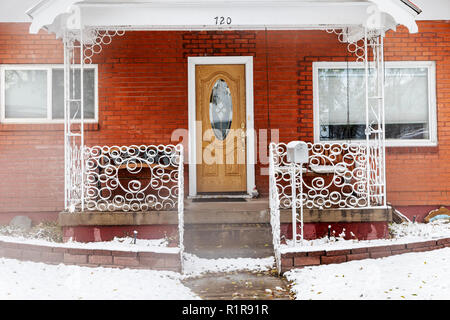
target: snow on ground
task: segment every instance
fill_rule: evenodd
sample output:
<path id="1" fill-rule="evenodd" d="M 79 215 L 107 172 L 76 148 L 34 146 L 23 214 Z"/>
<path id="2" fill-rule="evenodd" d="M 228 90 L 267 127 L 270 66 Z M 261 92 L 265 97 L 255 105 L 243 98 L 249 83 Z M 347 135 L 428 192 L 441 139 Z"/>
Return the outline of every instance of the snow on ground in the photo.
<path id="1" fill-rule="evenodd" d="M 390 227 L 391 232 L 395 238 L 400 239 L 408 238 L 409 239 L 428 239 L 440 237 L 450 237 L 450 220 L 446 219 L 438 220 L 428 223 L 412 223 L 392 224 Z"/>
<path id="2" fill-rule="evenodd" d="M 237 271 L 244 271 L 259 272 L 268 271 L 274 268 L 274 264 L 275 262 L 274 257 L 260 258 L 228 258 L 210 259 L 200 258 L 192 254 L 184 253 L 184 275 L 187 277 L 192 277 L 199 276 L 206 273 L 223 273 Z"/>
<path id="3" fill-rule="evenodd" d="M 410 299 L 450 299 L 450 247 L 438 250 L 420 253 L 410 253 L 378 259 L 369 259 L 338 264 L 326 265 L 292 270 L 284 274 L 288 280 L 293 282 L 292 290 L 298 300 L 321 299 L 347 299 L 351 300 L 358 299 L 371 300 L 391 299 L 395 300 Z"/>
<path id="4" fill-rule="evenodd" d="M 64 243 L 53 242 L 42 239 L 37 239 L 14 236 L 4 236 L 0 235 L 0 241 L 8 242 L 21 243 L 46 246 L 70 248 L 92 249 L 124 251 L 134 251 L 132 252 L 141 251 L 148 252 L 171 253 L 175 254 L 179 252 L 179 247 L 167 247 L 168 243 L 167 239 L 156 239 L 152 240 L 140 239 L 136 239 L 136 244 L 133 244 L 133 238 L 129 237 L 119 238 L 115 237 L 112 241 L 98 242 L 94 242 L 84 243 L 71 241 Z"/>
<path id="5" fill-rule="evenodd" d="M 365 240 L 359 240 L 355 239 L 349 240 L 345 240 L 337 235 L 329 239 L 326 237 L 313 240 L 304 240 L 302 244 L 295 247 L 292 246 L 292 240 L 286 240 L 287 244 L 281 245 L 280 250 L 282 253 L 293 252 L 346 249 L 364 247 L 389 245 L 410 243 L 450 237 L 450 220 L 438 220 L 427 224 L 421 223 L 411 223 L 393 224 L 389 227 L 393 238 L 389 239 Z"/>
<path id="6" fill-rule="evenodd" d="M 104 299 L 197 299 L 200 298 L 180 282 L 181 277 L 179 273 L 164 271 L 104 268 L 96 268 L 61 265 L 49 265 L 42 263 L 29 262 L 0 258 L 0 299 L 87 299 L 91 300 Z"/>

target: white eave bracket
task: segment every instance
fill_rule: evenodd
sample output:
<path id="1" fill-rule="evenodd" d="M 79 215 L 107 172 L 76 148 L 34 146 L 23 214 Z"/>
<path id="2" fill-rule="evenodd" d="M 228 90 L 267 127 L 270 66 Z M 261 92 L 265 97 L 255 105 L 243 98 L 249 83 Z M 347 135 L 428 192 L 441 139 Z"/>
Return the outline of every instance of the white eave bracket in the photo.
<path id="1" fill-rule="evenodd" d="M 377 5 L 379 11 L 387 14 L 391 16 L 396 23 L 403 25 L 408 28 L 410 33 L 418 33 L 418 27 L 416 21 L 416 16 L 422 11 L 418 8 L 414 9 L 406 3 L 410 1 L 394 0 L 369 0 Z"/>
<path id="2" fill-rule="evenodd" d="M 63 26 L 66 21 L 66 17 L 69 17 L 73 5 L 78 2 L 83 2 L 79 0 L 42 0 L 36 5 L 28 10 L 26 13 L 32 20 L 29 31 L 32 34 L 37 34 L 43 27 L 48 27 L 48 31 L 58 34 L 61 31 L 57 30 Z"/>

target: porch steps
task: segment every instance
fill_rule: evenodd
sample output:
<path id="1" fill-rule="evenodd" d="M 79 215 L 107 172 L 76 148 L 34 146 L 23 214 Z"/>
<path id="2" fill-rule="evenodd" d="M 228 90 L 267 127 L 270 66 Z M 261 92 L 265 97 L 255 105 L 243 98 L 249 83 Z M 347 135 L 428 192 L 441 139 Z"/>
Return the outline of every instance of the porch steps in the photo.
<path id="1" fill-rule="evenodd" d="M 250 200 L 243 202 L 227 202 L 229 201 L 218 202 L 214 200 L 211 202 L 195 202 L 188 200 L 185 203 L 185 235 L 184 240 L 186 252 L 195 254 L 200 257 L 213 259 L 218 258 L 234 258 L 243 257 L 260 258 L 273 256 L 273 252 L 271 226 L 267 223 L 268 207 L 268 199 L 259 200 Z"/>
<path id="2" fill-rule="evenodd" d="M 270 225 L 266 224 L 211 224 L 209 225 L 189 225 L 185 226 L 185 251 L 196 255 L 203 258 L 215 259 L 218 258 L 235 258 L 242 257 L 261 258 L 273 256 L 272 236 Z"/>
<path id="3" fill-rule="evenodd" d="M 200 257 L 211 258 L 264 257 L 273 256 L 272 235 L 270 220 L 269 201 L 266 197 L 258 199 L 248 199 L 244 202 L 219 202 L 215 200 L 211 202 L 194 202 L 190 200 L 185 200 L 185 225 L 184 240 L 186 252 L 195 254 Z M 304 223 L 332 223 L 371 222 L 392 222 L 392 208 L 375 208 L 373 209 L 331 209 L 327 210 L 309 209 L 304 209 Z M 280 223 L 291 223 L 291 209 L 281 209 L 280 214 Z"/>

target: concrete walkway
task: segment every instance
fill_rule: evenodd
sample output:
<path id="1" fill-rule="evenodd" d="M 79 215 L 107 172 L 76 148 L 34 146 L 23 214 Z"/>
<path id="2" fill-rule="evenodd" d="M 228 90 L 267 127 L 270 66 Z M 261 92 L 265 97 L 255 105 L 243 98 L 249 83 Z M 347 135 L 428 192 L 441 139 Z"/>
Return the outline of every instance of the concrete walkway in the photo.
<path id="1" fill-rule="evenodd" d="M 272 235 L 268 212 L 268 198 L 249 200 L 245 202 L 198 202 L 186 201 L 185 208 L 186 212 L 185 241 L 186 252 L 205 259 L 234 258 L 265 258 L 273 256 Z M 194 278 L 189 278 L 183 281 L 184 285 L 188 287 L 204 300 L 270 300 L 275 299 L 290 300 L 288 283 L 286 279 L 278 276 L 276 270 L 268 272 L 256 272 L 243 271 L 224 273 L 210 273 Z"/>
<path id="2" fill-rule="evenodd" d="M 209 274 L 196 278 L 184 280 L 183 284 L 191 289 L 195 293 L 203 299 L 208 300 L 291 300 L 288 282 L 285 278 L 278 277 L 276 272 L 263 272 L 259 273 L 241 272 L 234 272 L 225 274 Z"/>

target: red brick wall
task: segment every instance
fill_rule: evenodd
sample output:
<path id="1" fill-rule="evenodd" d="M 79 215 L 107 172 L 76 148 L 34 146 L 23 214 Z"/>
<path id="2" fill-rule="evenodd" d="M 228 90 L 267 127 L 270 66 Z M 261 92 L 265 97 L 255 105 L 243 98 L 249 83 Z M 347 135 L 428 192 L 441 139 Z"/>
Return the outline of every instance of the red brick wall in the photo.
<path id="1" fill-rule="evenodd" d="M 90 125 L 85 137 L 88 145 L 100 144 L 104 145 L 170 143 L 172 131 L 177 128 L 187 128 L 188 117 L 187 102 L 187 57 L 210 55 L 250 55 L 254 57 L 255 129 L 280 129 L 280 141 L 299 139 L 311 141 L 313 136 L 312 61 L 355 60 L 347 52 L 345 45 L 339 44 L 336 36 L 322 31 L 230 31 L 226 32 L 127 32 L 125 36 L 115 38 L 94 61 L 99 67 L 99 125 Z M 435 60 L 437 66 L 438 132 L 439 146 L 435 148 L 388 148 L 388 201 L 398 205 L 449 205 L 450 183 L 450 132 L 448 128 L 450 123 L 449 58 L 450 22 L 422 22 L 418 35 L 408 35 L 403 27 L 396 33 L 390 32 L 386 41 L 386 60 Z M 22 125 L 0 124 L 0 205 L 1 219 L 22 212 L 58 212 L 63 206 L 63 134 L 61 125 Z M 0 24 L 0 63 L 62 63 L 61 41 L 48 34 L 27 35 L 28 24 Z M 258 190 L 267 193 L 268 176 L 260 176 L 259 164 L 256 169 Z"/>
<path id="2" fill-rule="evenodd" d="M 61 209 L 64 200 L 63 183 L 64 176 L 63 165 L 63 125 L 35 124 L 31 125 L 13 124 L 0 124 L 0 223 L 7 221 L 13 216 L 20 213 L 34 212 L 30 217 L 41 218 L 48 218 L 55 217 L 50 213 Z M 28 24 L 16 23 L 0 23 L 0 64 L 46 64 L 61 63 L 63 55 L 61 41 L 57 41 L 54 36 L 43 32 L 38 35 L 28 35 Z"/>
<path id="3" fill-rule="evenodd" d="M 177 272 L 181 272 L 181 255 L 178 253 L 163 253 L 139 251 L 139 252 L 76 248 L 43 246 L 20 243 L 8 242 L 0 241 L 0 258 L 7 258 L 25 261 L 42 262 L 49 264 L 57 264 L 76 265 L 88 267 L 128 268 L 148 269 L 157 270 L 165 270 Z"/>
<path id="4" fill-rule="evenodd" d="M 450 205 L 450 22 L 429 22 L 419 22 L 419 34 L 409 35 L 404 28 L 399 28 L 398 33 L 390 33 L 386 39 L 385 52 L 386 60 L 429 60 L 436 61 L 436 74 L 438 141 L 438 146 L 430 148 L 389 148 L 387 158 L 387 180 L 388 200 L 397 205 Z"/>

